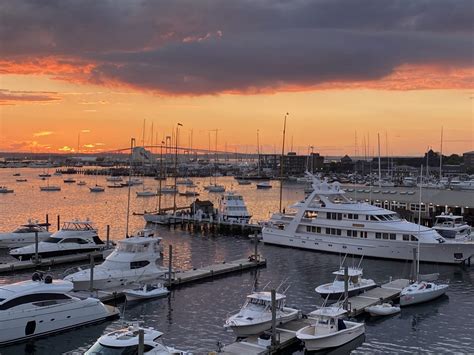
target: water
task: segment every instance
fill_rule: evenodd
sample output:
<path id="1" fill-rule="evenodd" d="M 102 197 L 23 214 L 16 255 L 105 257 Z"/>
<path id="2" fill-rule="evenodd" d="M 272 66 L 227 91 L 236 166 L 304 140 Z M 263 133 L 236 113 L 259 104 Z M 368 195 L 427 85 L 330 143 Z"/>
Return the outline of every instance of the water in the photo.
<path id="1" fill-rule="evenodd" d="M 321 303 L 321 299 L 313 290 L 318 284 L 332 281 L 331 272 L 338 268 L 341 256 L 265 245 L 259 245 L 260 251 L 268 261 L 267 267 L 256 271 L 246 272 L 188 286 L 173 291 L 169 299 L 160 299 L 126 307 L 125 320 L 142 320 L 146 326 L 151 326 L 165 333 L 163 338 L 166 344 L 198 353 L 216 350 L 216 342 L 231 343 L 234 339 L 233 335 L 224 330 L 223 324 L 228 314 L 238 309 L 255 283 L 261 288 L 268 283 L 276 287 L 285 279 L 289 285 L 287 304 L 308 313 Z M 392 317 L 375 320 L 362 318 L 366 323 L 366 339 L 354 352 L 358 354 L 375 353 L 397 354 L 402 353 L 472 353 L 474 343 L 472 339 L 474 299 L 474 268 L 463 269 L 457 266 L 421 264 L 421 273 L 439 272 L 441 279 L 451 280 L 447 296 L 426 304 L 403 309 L 401 313 Z M 16 189 L 14 194 L 0 195 L 0 230 L 9 230 L 31 217 L 42 219 L 47 212 L 53 220 L 58 213 L 63 218 L 92 218 L 104 236 L 105 224 L 111 224 L 112 239 L 120 239 L 124 236 L 127 189 L 108 189 L 103 194 L 93 194 L 85 187 L 64 184 L 61 177 L 52 178 L 64 189 L 60 192 L 40 192 L 38 186 L 45 183 L 37 178 L 38 170 L 21 169 L 23 176 L 29 178 L 28 183 L 16 183 L 11 170 L 0 170 L 0 183 Z M 159 228 L 166 250 L 169 243 L 174 247 L 174 266 L 183 269 L 246 257 L 253 251 L 253 245 L 246 237 L 193 234 L 179 230 Z M 23 344 L 0 349 L 0 354 L 54 354 L 66 352 L 84 352 L 102 333 L 120 328 L 120 321 L 80 329 L 36 341 L 27 345 Z M 275 188 L 268 190 L 256 190 L 254 186 L 238 186 L 232 178 L 219 178 L 218 182 L 229 187 L 233 183 L 235 189 L 243 194 L 250 211 L 256 219 L 266 219 L 269 212 L 278 210 L 278 182 L 273 182 Z M 387 281 L 389 277 L 408 277 L 410 262 L 404 262 L 367 259 L 363 264 L 367 276 L 379 283 Z M 141 212 L 155 208 L 156 199 L 137 199 L 132 191 L 132 211 Z M 290 185 L 284 189 L 284 206 L 303 197 L 302 187 Z M 0 283 L 30 278 L 30 272 L 0 277 Z M 130 230 L 142 228 L 144 224 L 142 216 L 130 216 Z M 178 205 L 190 204 L 193 200 L 179 197 Z M 95 177 L 78 177 L 91 183 L 95 183 Z M 172 206 L 172 197 L 167 195 L 165 205 Z M 54 274 L 59 275 L 66 267 L 55 269 Z M 201 182 L 198 191 L 209 179 L 197 179 Z M 156 184 L 155 180 L 147 179 L 145 185 Z M 9 256 L 4 253 L 0 260 L 8 260 Z M 210 194 L 216 202 L 219 194 Z M 200 199 L 207 199 L 207 194 L 203 193 Z M 99 183 L 103 183 L 104 178 L 99 176 Z M 166 254 L 163 263 L 167 264 Z"/>

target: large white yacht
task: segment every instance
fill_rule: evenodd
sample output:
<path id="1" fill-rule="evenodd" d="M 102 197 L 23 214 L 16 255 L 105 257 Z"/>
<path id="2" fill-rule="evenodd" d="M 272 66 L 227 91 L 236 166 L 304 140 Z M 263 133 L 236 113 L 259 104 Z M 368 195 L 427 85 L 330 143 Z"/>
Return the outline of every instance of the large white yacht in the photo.
<path id="1" fill-rule="evenodd" d="M 60 230 L 59 230 L 46 239 L 38 244 L 38 253 L 42 258 L 89 252 L 105 249 L 105 244 L 98 236 L 97 231 L 92 225 L 91 221 L 72 220 L 64 222 Z M 10 255 L 22 260 L 27 260 L 35 255 L 35 244 L 11 250 Z"/>
<path id="2" fill-rule="evenodd" d="M 103 263 L 95 267 L 93 272 L 94 280 L 93 288 L 101 290 L 139 282 L 143 282 L 154 280 L 163 275 L 166 270 L 158 265 L 161 258 L 162 247 L 160 243 L 162 238 L 152 236 L 147 230 L 142 230 L 138 236 L 130 237 L 119 241 L 116 248 L 106 259 Z M 85 269 L 66 276 L 64 279 L 70 281 L 74 284 L 74 290 L 88 290 L 90 287 L 90 269 Z"/>
<path id="3" fill-rule="evenodd" d="M 296 209 L 296 213 L 275 213 L 262 229 L 262 239 L 266 243 L 336 253 L 340 253 L 382 258 L 408 260 L 412 258 L 413 248 L 417 248 L 419 242 L 421 250 L 421 261 L 440 263 L 462 263 L 474 255 L 474 242 L 445 239 L 433 229 L 425 227 L 400 219 L 396 213 L 364 202 L 356 202 L 348 199 L 338 183 L 330 184 L 313 177 L 313 190 L 304 201 L 295 204 L 291 207 Z"/>
<path id="4" fill-rule="evenodd" d="M 0 249 L 5 248 L 16 248 L 35 243 L 35 236 L 37 232 L 38 238 L 39 242 L 40 242 L 48 238 L 51 234 L 44 226 L 36 222 L 36 223 L 30 220 L 27 224 L 22 225 L 11 232 L 4 233 L 0 233 Z"/>
<path id="5" fill-rule="evenodd" d="M 470 238 L 471 234 L 471 227 L 464 221 L 462 216 L 450 214 L 443 214 L 436 216 L 436 220 L 433 228 L 441 235 L 446 238 L 457 239 Z"/>
<path id="6" fill-rule="evenodd" d="M 51 276 L 43 277 L 41 273 L 34 273 L 32 281 L 26 281 L 0 286 L 0 345 L 4 345 L 68 330 L 77 327 L 100 322 L 119 317 L 119 312 L 115 307 L 107 306 L 97 299 L 91 298 L 77 298 L 67 293 L 72 290 L 72 283 L 61 280 L 53 280 Z"/>
<path id="7" fill-rule="evenodd" d="M 271 293 L 266 291 L 260 291 L 247 296 L 247 300 L 238 313 L 231 316 L 226 320 L 225 327 L 232 329 L 235 335 L 240 338 L 259 334 L 271 328 L 272 316 L 271 297 Z M 276 318 L 277 324 L 283 324 L 299 317 L 300 313 L 299 310 L 285 307 L 286 295 L 278 293 L 276 295 Z"/>
<path id="8" fill-rule="evenodd" d="M 223 220 L 225 221 L 241 223 L 248 223 L 251 217 L 248 211 L 242 195 L 233 192 L 229 192 L 224 194 L 219 202 L 219 212 Z"/>
<path id="9" fill-rule="evenodd" d="M 107 334 L 99 338 L 95 344 L 84 354 L 87 355 L 97 355 L 102 354 L 106 355 L 117 354 L 138 354 L 139 335 L 139 331 L 143 329 L 144 337 L 144 354 L 163 355 L 179 355 L 192 354 L 164 345 L 161 340 L 163 333 L 150 328 L 139 327 L 138 325 L 131 325 L 126 328 L 121 329 Z"/>

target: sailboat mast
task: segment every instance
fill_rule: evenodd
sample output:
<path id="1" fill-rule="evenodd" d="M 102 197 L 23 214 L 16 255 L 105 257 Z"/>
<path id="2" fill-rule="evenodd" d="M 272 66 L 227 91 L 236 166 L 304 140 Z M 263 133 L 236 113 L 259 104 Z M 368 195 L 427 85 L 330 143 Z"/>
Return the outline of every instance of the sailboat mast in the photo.
<path id="1" fill-rule="evenodd" d="M 160 171 L 159 184 L 158 203 L 158 213 L 161 214 L 161 203 L 162 187 L 163 169 L 163 144 L 166 142 L 162 141 L 161 143 L 160 150 Z"/>
<path id="2" fill-rule="evenodd" d="M 440 159 L 439 174 L 439 178 L 441 181 L 442 175 L 442 165 L 443 147 L 443 125 L 441 128 L 441 132 L 440 149 Z"/>
<path id="3" fill-rule="evenodd" d="M 420 252 L 420 247 L 421 227 L 421 213 L 422 193 L 422 183 L 420 183 L 419 196 L 418 217 L 418 236 L 417 253 L 416 274 L 416 279 L 418 282 L 419 276 L 419 272 Z M 422 181 L 423 173 L 423 165 L 421 165 L 420 168 L 420 181 Z"/>
<path id="4" fill-rule="evenodd" d="M 257 128 L 257 151 L 258 159 L 257 163 L 258 167 L 258 176 L 260 176 L 260 152 L 259 135 L 259 131 Z"/>
<path id="5" fill-rule="evenodd" d="M 378 173 L 379 187 L 381 187 L 381 165 L 380 148 L 380 135 L 378 132 Z"/>
<path id="6" fill-rule="evenodd" d="M 285 140 L 286 128 L 286 123 L 289 113 L 286 113 L 284 117 L 283 135 L 282 150 L 280 165 L 280 181 L 279 202 L 279 211 L 281 214 L 282 210 L 282 197 L 283 183 L 284 163 Z"/>
<path id="7" fill-rule="evenodd" d="M 131 184 L 132 168 L 132 164 L 133 150 L 135 142 L 135 138 L 131 138 L 130 152 L 129 163 L 129 168 L 128 189 L 127 209 L 126 222 L 126 235 L 127 239 L 129 235 L 129 218 L 131 191 Z"/>
<path id="8" fill-rule="evenodd" d="M 178 163 L 177 165 L 178 159 L 178 144 L 179 130 L 179 126 L 183 126 L 182 125 L 181 123 L 177 123 L 176 129 L 175 144 L 175 161 L 174 182 L 173 203 L 173 213 L 175 216 L 177 207 L 176 205 L 177 185 Z"/>

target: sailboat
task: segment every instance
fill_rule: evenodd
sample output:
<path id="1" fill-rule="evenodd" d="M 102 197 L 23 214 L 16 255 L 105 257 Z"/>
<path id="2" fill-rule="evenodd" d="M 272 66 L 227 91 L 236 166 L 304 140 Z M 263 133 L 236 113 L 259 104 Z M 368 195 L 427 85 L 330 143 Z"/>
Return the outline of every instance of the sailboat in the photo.
<path id="1" fill-rule="evenodd" d="M 98 185 L 97 180 L 97 171 L 96 169 L 95 176 L 95 186 L 89 187 L 91 193 L 92 192 L 104 192 L 105 190 L 106 189 L 102 186 Z"/>
<path id="2" fill-rule="evenodd" d="M 400 306 L 407 306 L 430 301 L 445 294 L 448 288 L 449 284 L 438 284 L 433 282 L 425 281 L 423 277 L 419 273 L 420 247 L 419 237 L 418 240 L 418 246 L 416 254 L 416 264 L 414 261 L 414 265 L 416 277 L 416 281 L 402 290 L 400 294 Z M 421 222 L 421 198 L 422 188 L 420 185 L 419 200 L 418 219 L 419 229 Z M 423 167 L 421 167 L 420 180 L 422 180 L 423 174 Z"/>
<path id="3" fill-rule="evenodd" d="M 218 160 L 217 143 L 217 134 L 218 130 L 216 128 L 215 132 L 216 132 L 215 153 L 214 173 L 212 175 L 214 178 L 214 182 L 209 185 L 203 188 L 209 192 L 215 193 L 224 192 L 225 192 L 225 187 L 222 185 L 217 184 L 216 176 L 217 177 L 218 176 L 217 169 Z"/>

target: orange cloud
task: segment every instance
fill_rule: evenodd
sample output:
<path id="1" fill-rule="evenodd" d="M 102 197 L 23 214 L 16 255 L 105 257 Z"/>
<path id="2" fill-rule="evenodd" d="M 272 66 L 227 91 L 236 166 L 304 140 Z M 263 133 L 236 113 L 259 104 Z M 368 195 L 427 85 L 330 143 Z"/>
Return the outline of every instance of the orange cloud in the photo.
<path id="1" fill-rule="evenodd" d="M 58 93 L 54 92 L 32 91 L 14 91 L 10 90 L 0 89 L 0 105 L 15 105 L 19 103 L 44 103 L 61 100 Z"/>
<path id="2" fill-rule="evenodd" d="M 42 137 L 51 135 L 55 132 L 49 131 L 39 131 L 41 132 L 37 132 L 33 133 L 33 136 L 36 137 Z"/>
<path id="3" fill-rule="evenodd" d="M 74 148 L 72 148 L 68 146 L 64 146 L 60 148 L 58 148 L 58 151 L 67 152 L 73 152 L 75 151 Z"/>

